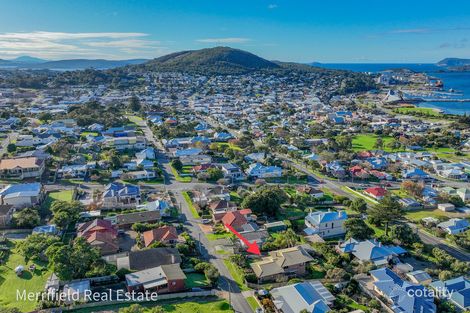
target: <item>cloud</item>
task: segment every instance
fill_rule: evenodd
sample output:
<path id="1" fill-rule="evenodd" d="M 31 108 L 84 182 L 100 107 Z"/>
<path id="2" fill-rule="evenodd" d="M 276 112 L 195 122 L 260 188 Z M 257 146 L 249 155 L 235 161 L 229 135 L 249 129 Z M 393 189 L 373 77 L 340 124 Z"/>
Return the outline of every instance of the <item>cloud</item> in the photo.
<path id="1" fill-rule="evenodd" d="M 470 27 L 456 27 L 440 28 L 424 27 L 422 28 L 398 29 L 391 30 L 385 33 L 388 34 L 424 34 L 440 32 L 445 32 L 462 31 L 466 31 L 470 30 Z"/>
<path id="2" fill-rule="evenodd" d="M 276 4 L 269 4 L 268 6 L 268 10 L 269 8 L 270 10 L 278 8 L 278 5 Z"/>
<path id="3" fill-rule="evenodd" d="M 227 38 L 213 38 L 199 39 L 195 40 L 200 43 L 244 43 L 249 42 L 252 40 L 248 38 L 234 37 L 229 37 Z"/>
<path id="4" fill-rule="evenodd" d="M 153 57 L 165 50 L 165 47 L 161 47 L 159 41 L 145 39 L 150 35 L 145 33 L 135 32 L 82 32 L 76 33 L 58 32 L 34 31 L 32 32 L 0 33 L 0 56 L 7 56 L 30 55 L 45 58 L 49 58 L 98 57 L 106 58 L 141 57 L 145 54 L 147 56 Z"/>

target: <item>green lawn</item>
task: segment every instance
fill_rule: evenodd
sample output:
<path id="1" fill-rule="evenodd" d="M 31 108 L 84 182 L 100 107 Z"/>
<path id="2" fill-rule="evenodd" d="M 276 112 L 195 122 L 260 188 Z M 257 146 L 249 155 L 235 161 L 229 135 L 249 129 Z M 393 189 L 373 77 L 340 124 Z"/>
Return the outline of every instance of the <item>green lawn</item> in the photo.
<path id="1" fill-rule="evenodd" d="M 223 261 L 234 280 L 237 284 L 241 291 L 245 291 L 250 290 L 245 284 L 243 275 L 243 271 L 238 266 L 234 264 L 229 260 L 228 261 L 227 259 Z"/>
<path id="2" fill-rule="evenodd" d="M 171 165 L 170 166 L 172 173 L 177 181 L 185 183 L 188 183 L 192 181 L 192 177 L 188 176 L 180 176 L 179 172 Z"/>
<path id="3" fill-rule="evenodd" d="M 354 151 L 373 150 L 375 150 L 374 145 L 376 141 L 379 137 L 373 134 L 362 134 L 354 137 L 352 141 L 353 149 Z M 386 136 L 382 136 L 382 141 L 383 139 L 384 146 L 383 150 L 387 151 L 391 151 L 387 146 L 387 145 L 392 139 L 392 137 Z"/>
<path id="4" fill-rule="evenodd" d="M 169 304 L 165 304 L 161 305 L 165 312 L 180 313 L 194 312 L 195 313 L 229 313 L 233 312 L 228 302 L 224 300 L 206 301 L 208 300 L 200 301 L 195 300 L 187 302 L 182 302 L 181 303 L 182 299 L 178 299 L 173 301 Z M 100 311 L 110 311 L 117 312 L 121 308 L 131 306 L 127 303 L 123 303 L 121 304 L 113 305 L 80 309 L 68 311 L 75 313 L 92 313 Z M 148 308 L 154 307 L 160 304 L 153 302 L 148 302 L 146 303 L 142 303 L 141 305 Z M 164 301 L 167 303 L 170 301 Z"/>
<path id="5" fill-rule="evenodd" d="M 198 273 L 189 273 L 185 275 L 187 276 L 186 282 L 186 285 L 188 288 L 203 287 L 210 285 L 204 274 Z"/>
<path id="6" fill-rule="evenodd" d="M 48 193 L 48 194 L 45 201 L 43 205 L 47 208 L 51 208 L 50 207 L 54 201 L 61 201 L 72 202 L 73 200 L 74 191 L 72 190 L 64 190 L 62 191 L 57 191 Z"/>
<path id="7" fill-rule="evenodd" d="M 257 301 L 254 297 L 255 296 L 250 296 L 246 298 L 247 301 L 251 308 L 252 308 L 253 312 L 255 312 L 259 307 L 259 305 Z"/>
<path id="8" fill-rule="evenodd" d="M 460 213 L 445 212 L 438 209 L 424 209 L 420 210 L 413 210 L 407 211 L 405 215 L 407 219 L 414 221 L 419 221 L 424 218 L 427 217 L 442 218 L 440 219 L 445 218 L 462 217 L 462 214 Z"/>
<path id="9" fill-rule="evenodd" d="M 340 188 L 345 191 L 349 193 L 353 194 L 363 199 L 367 202 L 371 204 L 377 204 L 378 202 L 378 201 L 358 191 L 352 189 L 346 186 L 341 186 Z"/>
<path id="10" fill-rule="evenodd" d="M 183 191 L 182 194 L 184 198 L 188 205 L 190 211 L 194 218 L 200 218 L 200 216 L 193 204 L 190 196 L 187 191 Z"/>
<path id="11" fill-rule="evenodd" d="M 30 301 L 17 299 L 17 289 L 21 294 L 24 290 L 26 293 L 33 292 L 42 292 L 44 289 L 45 283 L 51 272 L 47 270 L 47 267 L 44 267 L 38 264 L 34 273 L 27 271 L 24 272 L 22 277 L 18 277 L 14 271 L 15 268 L 19 265 L 23 265 L 27 269 L 32 262 L 26 263 L 21 255 L 20 256 L 14 248 L 5 265 L 0 266 L 0 306 L 12 307 L 16 307 L 23 312 L 29 312 L 35 310 L 37 303 L 34 301 Z"/>
<path id="12" fill-rule="evenodd" d="M 216 142 L 211 144 L 212 145 L 214 144 L 219 147 L 225 146 L 234 150 L 240 151 L 244 150 L 243 149 L 235 145 L 230 143 L 220 142 Z"/>
<path id="13" fill-rule="evenodd" d="M 141 117 L 133 115 L 128 115 L 127 117 L 129 121 L 133 123 L 138 124 L 144 120 Z"/>
<path id="14" fill-rule="evenodd" d="M 432 108 L 418 107 L 401 107 L 403 108 L 398 108 L 395 110 L 399 113 L 404 114 L 415 114 L 413 113 L 423 114 L 432 117 L 441 117 L 444 115 L 443 114 Z"/>
<path id="15" fill-rule="evenodd" d="M 227 233 L 215 234 L 206 234 L 206 238 L 210 241 L 215 241 L 215 240 L 231 238 L 231 233 L 225 232 Z"/>

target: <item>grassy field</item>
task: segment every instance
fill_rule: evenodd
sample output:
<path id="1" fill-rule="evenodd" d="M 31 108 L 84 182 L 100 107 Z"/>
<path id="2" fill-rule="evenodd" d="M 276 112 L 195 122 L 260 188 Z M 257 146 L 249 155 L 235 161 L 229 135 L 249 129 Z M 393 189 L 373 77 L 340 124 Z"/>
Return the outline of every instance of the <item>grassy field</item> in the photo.
<path id="1" fill-rule="evenodd" d="M 426 115 L 432 117 L 442 117 L 443 114 L 432 108 L 416 107 L 401 107 L 403 108 L 398 108 L 395 110 L 399 113 L 404 114 L 417 114 L 415 113 Z"/>
<path id="2" fill-rule="evenodd" d="M 187 276 L 186 282 L 186 285 L 188 288 L 203 287 L 210 285 L 204 274 L 198 273 L 189 273 L 185 275 Z"/>
<path id="3" fill-rule="evenodd" d="M 215 145 L 219 147 L 221 147 L 225 146 L 234 150 L 241 151 L 242 151 L 242 148 L 239 147 L 231 143 L 219 142 L 215 142 L 210 145 Z"/>
<path id="4" fill-rule="evenodd" d="M 349 193 L 353 194 L 363 199 L 367 202 L 371 204 L 377 204 L 378 202 L 378 201 L 358 191 L 356 191 L 346 186 L 341 186 L 340 188 L 345 191 Z"/>
<path id="5" fill-rule="evenodd" d="M 179 172 L 172 166 L 170 164 L 170 166 L 172 173 L 177 181 L 185 183 L 188 183 L 192 181 L 192 177 L 188 176 L 180 176 Z"/>
<path id="6" fill-rule="evenodd" d="M 17 253 L 16 249 L 13 249 L 5 265 L 0 266 L 0 306 L 12 307 L 16 307 L 23 312 L 29 312 L 35 309 L 37 303 L 34 301 L 30 301 L 17 299 L 17 289 L 21 294 L 23 291 L 30 292 L 39 292 L 44 290 L 45 283 L 47 279 L 52 273 L 38 263 L 34 273 L 27 271 L 24 272 L 22 277 L 18 277 L 14 271 L 15 268 L 19 265 L 23 265 L 27 269 L 32 262 L 26 263 L 23 257 Z"/>
<path id="7" fill-rule="evenodd" d="M 445 212 L 438 209 L 424 209 L 420 210 L 415 210 L 407 211 L 405 215 L 406 218 L 413 221 L 419 221 L 424 218 L 427 217 L 433 217 L 439 219 L 448 219 L 453 218 L 464 217 L 464 214 L 461 213 Z"/>
<path id="8" fill-rule="evenodd" d="M 354 151 L 373 150 L 375 150 L 374 145 L 376 141 L 379 137 L 375 135 L 371 134 L 361 134 L 363 135 L 358 135 L 354 137 L 352 141 L 353 149 Z M 387 146 L 387 145 L 392 139 L 392 137 L 386 136 L 382 136 L 382 141 L 383 139 L 384 146 L 383 150 L 386 151 L 391 151 Z"/>
<path id="9" fill-rule="evenodd" d="M 250 290 L 245 284 L 242 270 L 236 265 L 231 262 L 231 261 L 227 259 L 223 261 L 225 265 L 229 271 L 234 280 L 237 284 L 241 291 L 245 291 Z"/>
<path id="10" fill-rule="evenodd" d="M 257 301 L 254 297 L 255 296 L 250 296 L 246 298 L 247 301 L 251 308 L 252 308 L 253 312 L 255 312 L 258 307 L 259 309 L 259 305 Z"/>
<path id="11" fill-rule="evenodd" d="M 185 300 L 179 300 L 172 301 L 175 303 L 161 305 L 165 312 L 180 313 L 192 312 L 203 313 L 229 313 L 233 312 L 228 302 L 224 300 L 206 301 L 197 301 L 195 300 L 187 302 L 181 302 Z M 120 304 L 107 306 L 88 308 L 74 310 L 68 311 L 75 313 L 91 313 L 101 311 L 110 311 L 117 312 L 121 308 L 131 306 L 127 303 Z M 154 307 L 159 305 L 158 303 L 152 302 L 141 304 L 141 305 L 148 308 Z"/>
<path id="12" fill-rule="evenodd" d="M 230 233 L 226 232 L 227 233 L 215 234 L 206 234 L 206 238 L 210 241 L 213 241 L 221 239 L 226 239 L 231 237 L 232 235 Z"/>
<path id="13" fill-rule="evenodd" d="M 51 208 L 50 207 L 54 201 L 61 201 L 72 202 L 73 200 L 74 190 L 65 190 L 61 191 L 49 192 L 44 203 L 44 207 L 49 208 Z"/>
<path id="14" fill-rule="evenodd" d="M 190 196 L 189 196 L 188 192 L 184 191 L 182 194 L 184 198 L 188 205 L 190 211 L 194 218 L 200 218 L 200 216 L 193 204 L 193 203 Z"/>

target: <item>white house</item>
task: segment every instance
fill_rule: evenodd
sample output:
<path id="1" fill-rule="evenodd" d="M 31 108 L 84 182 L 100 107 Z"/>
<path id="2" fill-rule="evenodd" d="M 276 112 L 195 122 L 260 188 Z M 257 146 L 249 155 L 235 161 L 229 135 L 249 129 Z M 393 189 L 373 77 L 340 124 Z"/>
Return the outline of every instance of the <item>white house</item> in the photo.
<path id="1" fill-rule="evenodd" d="M 9 185 L 0 191 L 0 205 L 10 205 L 16 208 L 20 208 L 37 205 L 41 203 L 44 198 L 44 189 L 40 183 L 28 183 L 22 184 Z"/>
<path id="2" fill-rule="evenodd" d="M 258 178 L 262 178 L 281 177 L 282 175 L 282 168 L 277 166 L 265 166 L 259 163 L 255 163 L 250 165 L 246 172 L 249 177 Z"/>
<path id="3" fill-rule="evenodd" d="M 461 233 L 465 231 L 470 228 L 470 223 L 465 219 L 451 218 L 453 219 L 448 220 L 448 221 L 437 224 L 437 227 L 445 231 L 450 234 L 456 234 Z"/>
<path id="4" fill-rule="evenodd" d="M 306 234 L 311 235 L 317 234 L 323 238 L 340 236 L 344 235 L 346 231 L 344 227 L 344 223 L 348 217 L 346 212 L 342 211 L 331 211 L 323 212 L 320 211 L 316 212 L 310 212 L 305 219 L 305 224 L 307 227 L 304 231 Z"/>

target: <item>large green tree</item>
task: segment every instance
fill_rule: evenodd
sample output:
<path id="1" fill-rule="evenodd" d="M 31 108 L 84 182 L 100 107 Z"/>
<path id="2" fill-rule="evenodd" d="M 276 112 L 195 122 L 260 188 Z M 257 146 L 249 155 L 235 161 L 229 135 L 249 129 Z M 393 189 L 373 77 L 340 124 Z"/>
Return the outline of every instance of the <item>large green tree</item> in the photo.
<path id="1" fill-rule="evenodd" d="M 367 211 L 367 204 L 365 200 L 361 198 L 354 198 L 349 206 L 350 209 L 357 212 L 364 213 Z"/>
<path id="2" fill-rule="evenodd" d="M 374 233 L 373 229 L 368 226 L 364 221 L 364 220 L 357 218 L 349 218 L 349 219 L 345 221 L 344 225 L 346 230 L 346 239 L 353 238 L 357 240 L 365 240 L 371 238 L 374 234 Z"/>
<path id="3" fill-rule="evenodd" d="M 385 225 L 385 235 L 388 235 L 389 224 L 402 218 L 404 214 L 404 211 L 400 203 L 394 198 L 387 194 L 383 199 L 380 200 L 378 204 L 374 205 L 368 212 L 368 217 L 370 222 L 377 226 Z"/>
<path id="4" fill-rule="evenodd" d="M 18 227 L 22 227 L 31 228 L 36 226 L 39 225 L 40 221 L 40 216 L 38 212 L 38 210 L 31 208 L 25 208 L 15 214 L 14 213 L 13 224 Z"/>
<path id="5" fill-rule="evenodd" d="M 390 237 L 395 240 L 399 241 L 400 244 L 407 245 L 412 245 L 413 243 L 420 242 L 420 239 L 418 235 L 409 225 L 405 224 L 398 224 L 400 225 L 395 225 L 391 227 L 390 232 Z"/>
<path id="6" fill-rule="evenodd" d="M 32 234 L 28 236 L 25 240 L 18 242 L 17 246 L 20 252 L 26 260 L 38 260 L 43 257 L 45 252 L 47 248 L 55 244 L 56 243 L 60 242 L 60 238 L 53 236 L 37 233 L 39 234 Z"/>
<path id="7" fill-rule="evenodd" d="M 51 205 L 51 209 L 53 217 L 52 222 L 62 229 L 66 228 L 69 224 L 76 223 L 79 217 L 79 213 L 83 211 L 83 207 L 81 203 L 77 201 L 70 202 L 64 201 L 56 201 Z"/>
<path id="8" fill-rule="evenodd" d="M 286 202 L 288 198 L 284 191 L 282 189 L 275 187 L 265 187 L 251 194 L 244 198 L 241 205 L 244 208 L 249 208 L 254 212 L 258 214 L 265 214 L 269 216 L 274 216 L 280 209 L 282 204 Z"/>

